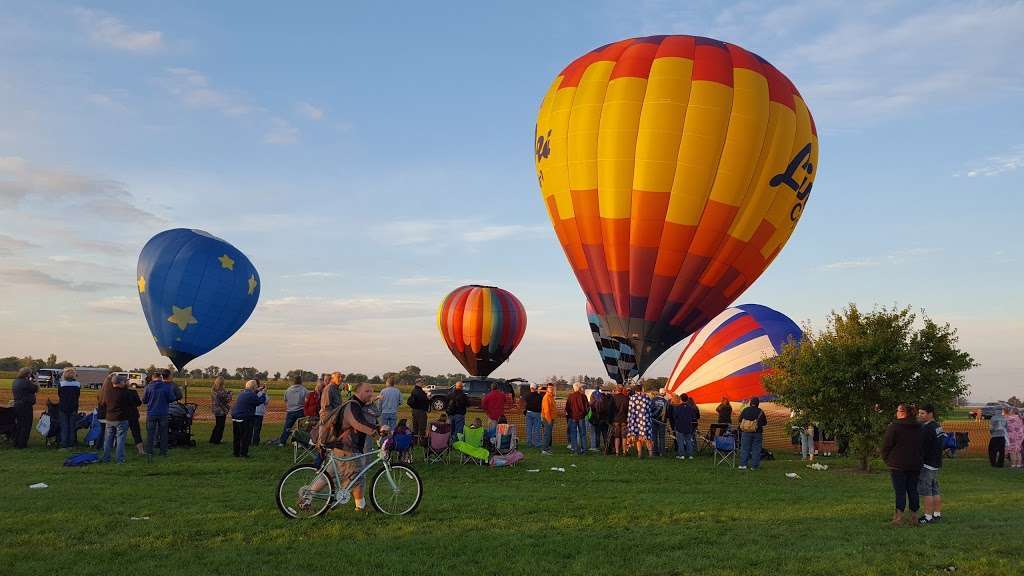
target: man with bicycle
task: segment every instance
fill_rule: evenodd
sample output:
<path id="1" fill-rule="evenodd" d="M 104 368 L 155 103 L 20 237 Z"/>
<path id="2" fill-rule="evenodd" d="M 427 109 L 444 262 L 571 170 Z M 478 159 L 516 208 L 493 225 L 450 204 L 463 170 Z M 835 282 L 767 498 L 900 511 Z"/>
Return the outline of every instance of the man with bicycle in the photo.
<path id="1" fill-rule="evenodd" d="M 352 399 L 328 415 L 328 420 L 322 423 L 321 438 L 324 442 L 324 447 L 332 449 L 335 457 L 344 458 L 362 454 L 367 435 L 376 436 L 378 432 L 377 428 L 370 424 L 364 411 L 374 395 L 370 383 L 364 382 L 356 385 Z M 338 485 L 345 486 L 360 472 L 362 459 L 338 460 Z M 362 483 L 358 483 L 351 489 L 356 511 L 363 511 L 365 506 Z M 311 488 L 312 493 L 325 489 L 324 479 L 318 479 Z"/>

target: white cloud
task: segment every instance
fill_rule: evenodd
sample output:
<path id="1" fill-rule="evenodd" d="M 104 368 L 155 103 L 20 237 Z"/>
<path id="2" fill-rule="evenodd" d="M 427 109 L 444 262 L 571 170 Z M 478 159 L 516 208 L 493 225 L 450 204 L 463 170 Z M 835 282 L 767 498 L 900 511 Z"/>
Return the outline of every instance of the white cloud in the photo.
<path id="1" fill-rule="evenodd" d="M 129 108 L 117 98 L 109 94 L 99 93 L 91 93 L 86 96 L 86 100 L 92 104 L 98 107 L 117 112 L 127 112 Z"/>
<path id="2" fill-rule="evenodd" d="M 428 244 L 443 245 L 455 241 L 473 244 L 488 242 L 513 237 L 528 238 L 537 238 L 546 230 L 546 226 L 514 225 L 486 225 L 479 219 L 451 219 L 449 220 L 401 220 L 387 223 L 377 227 L 376 233 L 380 239 L 390 244 L 399 246 Z"/>
<path id="3" fill-rule="evenodd" d="M 0 283 L 15 286 L 25 286 L 75 292 L 95 292 L 115 287 L 118 285 L 109 282 L 81 281 L 59 277 L 39 270 L 31 269 L 9 269 L 0 272 Z"/>
<path id="4" fill-rule="evenodd" d="M 302 273 L 281 276 L 285 279 L 304 278 L 312 278 L 323 279 L 340 277 L 341 273 L 320 271 L 314 271 Z"/>
<path id="5" fill-rule="evenodd" d="M 398 286 L 424 286 L 442 284 L 450 284 L 454 282 L 451 278 L 444 276 L 413 276 L 400 278 L 394 281 L 394 284 Z"/>
<path id="6" fill-rule="evenodd" d="M 961 172 L 954 173 L 954 177 L 959 177 L 964 176 L 969 178 L 997 176 L 1024 168 L 1024 146 L 1019 146 L 1008 153 L 1004 154 L 991 156 L 979 161 L 975 161 L 971 163 L 971 167 Z"/>
<path id="7" fill-rule="evenodd" d="M 92 301 L 87 305 L 89 309 L 99 313 L 121 315 L 137 315 L 140 311 L 140 303 L 138 298 L 123 296 L 115 296 Z"/>
<path id="8" fill-rule="evenodd" d="M 845 260 L 835 262 L 822 266 L 821 269 L 830 271 L 841 270 L 860 269 L 880 266 L 880 262 L 877 260 L 869 258 L 859 258 L 857 259 Z"/>
<path id="9" fill-rule="evenodd" d="M 307 102 L 299 102 L 296 106 L 296 112 L 300 115 L 310 120 L 319 121 L 325 118 L 325 113 L 323 109 L 315 106 Z"/>
<path id="10" fill-rule="evenodd" d="M 80 26 L 87 32 L 94 43 L 120 50 L 134 52 L 151 52 L 160 50 L 163 46 L 163 33 L 158 30 L 140 30 L 134 29 L 116 17 L 84 8 L 78 8 L 73 11 L 78 18 Z"/>
<path id="11" fill-rule="evenodd" d="M 0 234 L 0 255 L 9 256 L 23 251 L 30 248 L 36 247 L 36 245 L 30 242 L 22 240 L 6 235 Z"/>
<path id="12" fill-rule="evenodd" d="M 264 136 L 264 142 L 270 144 L 293 144 L 298 140 L 299 130 L 288 122 L 280 118 L 272 118 L 270 122 L 270 127 Z"/>
<path id="13" fill-rule="evenodd" d="M 317 326 L 339 326 L 358 320 L 407 318 L 432 316 L 435 312 L 436 303 L 426 299 L 408 298 L 365 297 L 335 298 L 294 296 L 275 299 L 260 303 L 260 307 L 266 315 L 265 321 L 293 324 L 305 321 L 315 321 Z"/>
<path id="14" fill-rule="evenodd" d="M 182 67 L 167 68 L 167 74 L 160 80 L 160 84 L 183 104 L 192 108 L 217 110 L 229 117 L 236 117 L 243 116 L 256 112 L 264 112 L 264 110 L 247 102 L 244 96 L 236 92 L 228 91 L 214 87 L 206 75 L 194 69 Z"/>
<path id="15" fill-rule="evenodd" d="M 486 242 L 511 237 L 536 237 L 545 231 L 546 227 L 540 226 L 508 225 L 494 225 L 492 226 L 483 226 L 477 229 L 464 231 L 461 237 L 468 242 Z"/>
<path id="16" fill-rule="evenodd" d="M 0 157 L 0 200 L 6 205 L 15 205 L 27 201 L 36 201 L 48 203 L 51 209 L 54 202 L 62 203 L 68 208 L 85 211 L 118 221 L 132 221 L 140 219 L 161 220 L 138 205 L 124 183 L 114 180 L 90 177 L 62 169 L 37 166 L 20 157 Z"/>
<path id="17" fill-rule="evenodd" d="M 901 265 L 939 253 L 939 249 L 915 247 L 907 249 L 891 251 L 887 253 L 882 257 L 867 257 L 844 260 L 831 263 L 821 266 L 820 270 L 831 271 L 850 270 L 881 267 L 883 265 Z"/>

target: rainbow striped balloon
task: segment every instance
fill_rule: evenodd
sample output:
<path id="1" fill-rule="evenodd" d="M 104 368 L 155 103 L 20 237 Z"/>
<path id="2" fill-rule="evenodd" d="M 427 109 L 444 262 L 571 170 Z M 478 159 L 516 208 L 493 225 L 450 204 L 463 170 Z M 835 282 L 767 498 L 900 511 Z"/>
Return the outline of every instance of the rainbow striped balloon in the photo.
<path id="1" fill-rule="evenodd" d="M 790 318 L 768 307 L 755 304 L 745 304 L 726 309 L 688 339 L 666 385 L 667 392 L 678 394 L 686 393 L 698 403 L 718 402 L 723 396 L 733 400 L 767 396 L 762 378 L 770 371 L 762 364 L 765 359 L 776 356 L 788 340 L 799 342 L 802 338 L 802 331 Z"/>
<path id="2" fill-rule="evenodd" d="M 471 375 L 485 378 L 507 359 L 522 340 L 526 327 L 526 312 L 520 301 L 508 291 L 494 287 L 475 285 L 468 285 L 456 289 L 446 296 L 441 303 L 438 314 L 438 325 L 445 344 Z"/>
<path id="3" fill-rule="evenodd" d="M 818 138 L 810 112 L 791 81 L 764 59 L 735 45 L 707 38 L 688 36 L 655 36 L 629 39 L 603 46 L 576 59 L 555 78 L 542 102 L 535 127 L 535 167 L 544 202 L 558 238 L 583 291 L 611 336 L 627 338 L 633 346 L 641 375 L 659 355 L 720 313 L 756 280 L 786 244 L 806 206 L 817 170 Z"/>

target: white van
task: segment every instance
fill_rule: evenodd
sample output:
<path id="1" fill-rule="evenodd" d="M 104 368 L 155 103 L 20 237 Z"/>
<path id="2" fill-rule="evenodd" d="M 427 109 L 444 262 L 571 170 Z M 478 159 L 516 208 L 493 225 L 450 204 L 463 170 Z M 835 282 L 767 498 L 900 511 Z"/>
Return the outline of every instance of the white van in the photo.
<path id="1" fill-rule="evenodd" d="M 144 388 L 145 376 L 143 373 L 125 372 L 114 372 L 115 378 L 123 378 L 130 388 Z"/>

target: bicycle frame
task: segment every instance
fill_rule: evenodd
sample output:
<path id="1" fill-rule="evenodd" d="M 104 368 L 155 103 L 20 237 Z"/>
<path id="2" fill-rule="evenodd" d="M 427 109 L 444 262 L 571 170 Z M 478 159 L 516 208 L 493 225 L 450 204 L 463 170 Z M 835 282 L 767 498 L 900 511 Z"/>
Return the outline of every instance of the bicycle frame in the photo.
<path id="1" fill-rule="evenodd" d="M 335 456 L 332 449 L 327 449 L 324 461 L 319 470 L 326 475 L 333 486 L 338 486 L 340 475 L 337 463 L 357 460 L 358 459 L 374 457 L 372 461 L 365 465 L 348 483 L 344 488 L 336 489 L 338 493 L 347 495 L 351 493 L 353 487 L 365 477 L 367 472 L 381 462 L 385 469 L 385 475 L 392 489 L 397 490 L 398 488 L 393 479 L 391 473 L 390 459 L 385 446 L 384 438 L 377 441 L 378 447 L 376 451 L 345 457 Z M 349 499 L 343 499 L 336 498 L 331 507 L 345 503 Z"/>

